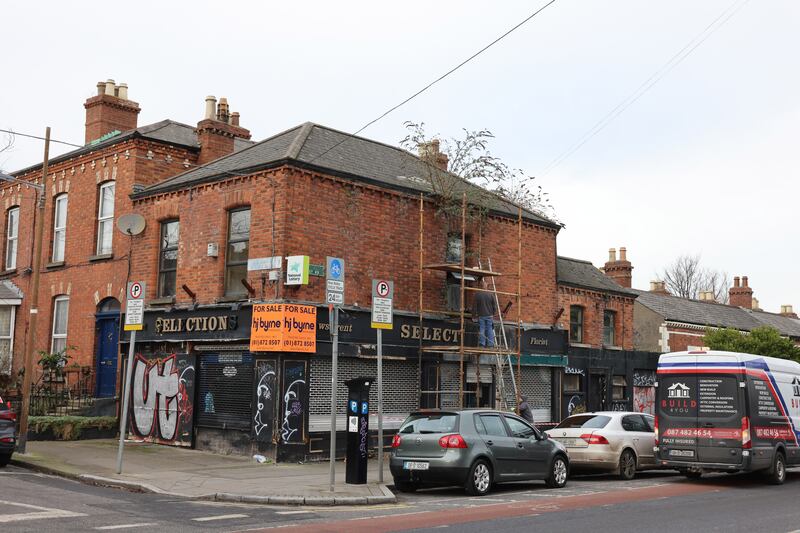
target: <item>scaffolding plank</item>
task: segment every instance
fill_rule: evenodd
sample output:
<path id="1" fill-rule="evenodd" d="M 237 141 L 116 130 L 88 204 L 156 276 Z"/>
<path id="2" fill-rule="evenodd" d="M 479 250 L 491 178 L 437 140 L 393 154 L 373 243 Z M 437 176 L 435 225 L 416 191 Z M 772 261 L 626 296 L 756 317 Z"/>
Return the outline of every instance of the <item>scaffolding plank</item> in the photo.
<path id="1" fill-rule="evenodd" d="M 441 264 L 431 264 L 422 266 L 425 269 L 442 271 L 446 272 L 461 273 L 461 265 L 456 263 L 443 263 Z M 475 267 L 464 267 L 464 273 L 482 277 L 501 276 L 501 273 Z"/>
<path id="2" fill-rule="evenodd" d="M 510 349 L 487 348 L 477 347 L 469 347 L 465 346 L 463 349 L 465 354 L 499 354 L 503 355 L 508 354 L 517 356 L 517 351 Z M 428 352 L 448 352 L 446 353 L 460 352 L 461 348 L 457 345 L 454 346 L 450 345 L 443 345 L 439 346 L 435 345 L 423 346 L 421 351 Z"/>

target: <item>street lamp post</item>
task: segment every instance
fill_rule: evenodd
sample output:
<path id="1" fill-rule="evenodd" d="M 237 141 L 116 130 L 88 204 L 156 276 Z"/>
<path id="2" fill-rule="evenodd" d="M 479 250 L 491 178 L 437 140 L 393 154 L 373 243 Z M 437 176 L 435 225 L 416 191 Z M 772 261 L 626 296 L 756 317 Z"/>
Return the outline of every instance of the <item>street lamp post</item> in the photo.
<path id="1" fill-rule="evenodd" d="M 32 277 L 29 299 L 29 319 L 23 367 L 23 398 L 19 421 L 19 434 L 17 451 L 24 454 L 26 450 L 31 389 L 32 385 L 32 366 L 38 310 L 38 300 L 43 230 L 44 226 L 45 188 L 49 159 L 50 127 L 46 127 L 44 154 L 42 170 L 42 183 L 38 184 L 16 178 L 7 174 L 0 173 L 0 180 L 24 185 L 37 190 L 35 224 L 34 233 L 33 256 L 31 261 Z"/>

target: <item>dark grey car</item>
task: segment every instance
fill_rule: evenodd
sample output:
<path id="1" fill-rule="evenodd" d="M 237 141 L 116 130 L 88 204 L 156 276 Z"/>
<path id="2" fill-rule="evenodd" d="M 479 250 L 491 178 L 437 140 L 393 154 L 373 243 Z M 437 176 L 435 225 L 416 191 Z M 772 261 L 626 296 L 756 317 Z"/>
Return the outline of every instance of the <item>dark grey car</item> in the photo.
<path id="1" fill-rule="evenodd" d="M 544 480 L 549 487 L 562 487 L 566 484 L 569 467 L 568 456 L 563 445 L 512 413 L 489 410 L 462 410 L 458 411 L 422 411 L 411 414 L 404 422 L 393 440 L 390 467 L 396 488 L 401 492 L 412 491 L 423 485 L 461 485 L 472 495 L 487 495 L 493 483 L 528 480 Z"/>
<path id="2" fill-rule="evenodd" d="M 0 467 L 6 466 L 9 463 L 16 444 L 16 413 L 11 409 L 9 404 L 4 403 L 2 397 L 0 397 Z"/>

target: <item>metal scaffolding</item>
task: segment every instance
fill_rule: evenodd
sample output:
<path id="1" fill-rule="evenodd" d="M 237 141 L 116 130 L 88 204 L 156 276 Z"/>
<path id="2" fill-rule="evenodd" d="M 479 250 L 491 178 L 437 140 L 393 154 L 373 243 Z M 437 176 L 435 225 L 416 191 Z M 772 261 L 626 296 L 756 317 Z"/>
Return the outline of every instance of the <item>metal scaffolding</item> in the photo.
<path id="1" fill-rule="evenodd" d="M 518 206 L 517 221 L 517 292 L 496 291 L 495 278 L 504 275 L 491 269 L 491 260 L 488 261 L 489 269 L 481 268 L 482 261 L 478 261 L 478 266 L 466 266 L 466 232 L 468 207 L 466 193 L 463 193 L 461 205 L 461 250 L 459 263 L 437 263 L 425 264 L 424 243 L 424 195 L 420 193 L 419 204 L 419 327 L 422 332 L 423 318 L 426 313 L 448 316 L 459 321 L 459 345 L 423 345 L 421 333 L 419 341 L 419 366 L 418 370 L 421 380 L 422 364 L 422 356 L 424 352 L 441 354 L 458 352 L 459 356 L 459 407 L 464 408 L 464 394 L 475 394 L 475 404 L 479 406 L 481 389 L 480 370 L 480 355 L 494 355 L 497 372 L 497 384 L 500 390 L 495 395 L 500 401 L 500 408 L 508 408 L 503 373 L 507 360 L 514 388 L 515 407 L 517 411 L 520 403 L 522 320 L 521 276 L 522 270 L 522 210 Z M 489 348 L 465 345 L 465 333 L 466 297 L 467 292 L 491 292 L 498 304 L 497 295 L 512 296 L 516 301 L 516 347 L 509 348 L 504 330 L 501 332 L 504 346 Z M 460 299 L 457 312 L 431 309 L 426 309 L 424 305 L 424 278 L 423 274 L 426 270 L 457 274 L 460 278 Z M 473 357 L 477 375 L 475 391 L 465 391 L 465 360 L 466 356 Z M 491 288 L 467 287 L 466 282 L 467 274 L 476 278 L 492 278 Z M 497 304 L 501 327 L 510 322 L 502 320 L 502 311 Z M 512 363 L 512 356 L 516 356 L 516 380 Z M 452 391 L 436 391 L 440 395 Z"/>

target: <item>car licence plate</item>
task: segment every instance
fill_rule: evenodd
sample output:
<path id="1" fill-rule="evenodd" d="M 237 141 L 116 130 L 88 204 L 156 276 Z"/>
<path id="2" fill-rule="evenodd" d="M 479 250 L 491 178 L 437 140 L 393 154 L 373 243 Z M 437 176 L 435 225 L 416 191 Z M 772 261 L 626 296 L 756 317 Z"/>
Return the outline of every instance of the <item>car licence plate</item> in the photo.
<path id="1" fill-rule="evenodd" d="M 421 462 L 405 461 L 403 468 L 406 470 L 429 470 L 429 462 Z"/>
<path id="2" fill-rule="evenodd" d="M 561 437 L 556 439 L 558 441 L 562 443 L 566 447 L 585 447 L 587 444 L 585 440 L 578 438 Z"/>
<path id="3" fill-rule="evenodd" d="M 686 457 L 694 457 L 694 451 L 692 450 L 688 450 L 672 449 L 669 452 L 670 457 L 671 456 Z"/>

